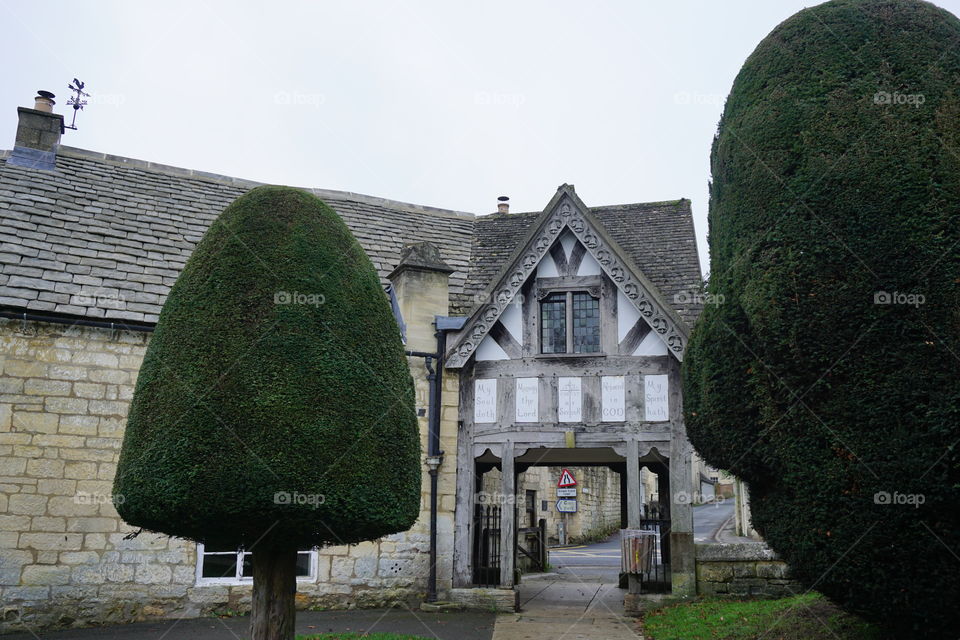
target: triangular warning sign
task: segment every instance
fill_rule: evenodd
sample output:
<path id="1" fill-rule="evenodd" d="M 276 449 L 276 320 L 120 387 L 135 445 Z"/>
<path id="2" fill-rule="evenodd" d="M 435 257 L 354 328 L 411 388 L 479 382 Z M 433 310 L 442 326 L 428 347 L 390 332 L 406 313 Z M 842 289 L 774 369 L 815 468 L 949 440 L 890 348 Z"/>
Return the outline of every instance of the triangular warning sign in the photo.
<path id="1" fill-rule="evenodd" d="M 577 483 L 572 474 L 568 469 L 563 469 L 558 482 L 557 487 L 569 487 L 576 486 Z"/>

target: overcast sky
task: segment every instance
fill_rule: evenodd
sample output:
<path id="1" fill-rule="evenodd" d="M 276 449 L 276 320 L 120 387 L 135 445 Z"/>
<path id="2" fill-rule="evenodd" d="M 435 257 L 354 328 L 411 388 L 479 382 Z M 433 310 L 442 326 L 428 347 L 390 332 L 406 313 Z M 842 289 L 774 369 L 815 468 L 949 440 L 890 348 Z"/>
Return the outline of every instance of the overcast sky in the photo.
<path id="1" fill-rule="evenodd" d="M 241 2 L 79 2 L 0 0 L 0 35 L 7 61 L 0 85 L 0 149 L 13 147 L 17 106 L 31 106 L 37 88 L 57 93 L 57 111 L 70 117 L 66 84 L 75 76 L 86 82 L 91 102 L 62 143 L 72 146 L 260 181 L 349 191 L 481 214 L 495 211 L 497 195 L 510 195 L 513 211 L 542 210 L 560 183 L 571 182 L 588 206 L 685 198 L 692 199 L 702 266 L 707 272 L 706 229 L 710 143 L 732 82 L 747 55 L 778 23 L 812 2 L 796 0 L 688 0 L 617 2 L 416 2 Z M 937 4 L 958 14 L 960 0 L 938 0 Z"/>

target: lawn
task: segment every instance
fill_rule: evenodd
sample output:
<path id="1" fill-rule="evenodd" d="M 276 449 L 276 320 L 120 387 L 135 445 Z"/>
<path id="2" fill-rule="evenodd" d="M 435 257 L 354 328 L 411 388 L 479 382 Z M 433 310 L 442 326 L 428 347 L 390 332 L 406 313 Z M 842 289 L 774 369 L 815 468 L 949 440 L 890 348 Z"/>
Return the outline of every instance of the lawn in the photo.
<path id="1" fill-rule="evenodd" d="M 842 611 L 819 594 L 812 593 L 781 599 L 757 600 L 739 600 L 712 598 L 669 606 L 649 614 L 644 619 L 645 635 L 652 640 L 797 640 L 876 640 L 881 637 L 878 630 L 860 619 Z"/>
<path id="2" fill-rule="evenodd" d="M 361 634 L 350 632 L 345 632 L 341 633 L 328 633 L 313 635 L 298 635 L 296 640 L 428 640 L 419 636 L 404 635 L 391 633 L 379 633 Z"/>

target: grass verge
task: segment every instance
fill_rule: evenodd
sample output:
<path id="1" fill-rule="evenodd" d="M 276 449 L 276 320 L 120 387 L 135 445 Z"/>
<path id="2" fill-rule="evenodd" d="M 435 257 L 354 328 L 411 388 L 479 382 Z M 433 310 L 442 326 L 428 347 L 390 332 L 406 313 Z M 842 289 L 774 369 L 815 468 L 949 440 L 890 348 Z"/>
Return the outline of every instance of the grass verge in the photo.
<path id="1" fill-rule="evenodd" d="M 876 628 L 860 619 L 844 612 L 818 593 L 812 593 L 780 599 L 744 600 L 710 598 L 688 603 L 672 605 L 646 615 L 644 619 L 645 636 L 653 640 L 776 640 L 879 640 L 880 634 Z"/>

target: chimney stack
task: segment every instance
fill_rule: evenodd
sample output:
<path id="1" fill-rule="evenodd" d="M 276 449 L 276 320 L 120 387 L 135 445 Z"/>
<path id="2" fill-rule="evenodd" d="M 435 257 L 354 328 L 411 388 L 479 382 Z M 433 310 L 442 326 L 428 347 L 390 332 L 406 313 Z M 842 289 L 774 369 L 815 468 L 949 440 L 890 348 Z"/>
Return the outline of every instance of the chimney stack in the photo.
<path id="1" fill-rule="evenodd" d="M 499 196 L 498 199 L 498 207 L 497 212 L 501 214 L 505 214 L 509 213 L 509 196 Z"/>
<path id="2" fill-rule="evenodd" d="M 55 94 L 41 90 L 35 98 L 34 108 L 18 107 L 19 121 L 13 150 L 8 158 L 7 164 L 38 169 L 55 170 L 56 150 L 64 130 L 63 115 L 53 113 L 53 109 Z"/>
<path id="3" fill-rule="evenodd" d="M 55 95 L 49 91 L 39 90 L 38 94 L 35 98 L 35 103 L 34 110 L 41 111 L 48 113 L 53 113 L 53 108 Z"/>

